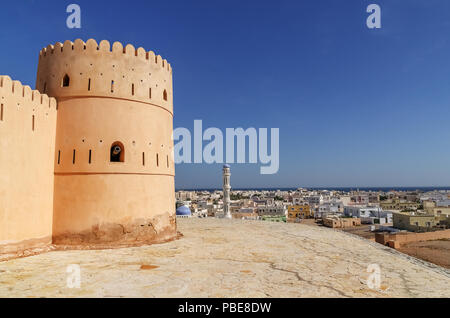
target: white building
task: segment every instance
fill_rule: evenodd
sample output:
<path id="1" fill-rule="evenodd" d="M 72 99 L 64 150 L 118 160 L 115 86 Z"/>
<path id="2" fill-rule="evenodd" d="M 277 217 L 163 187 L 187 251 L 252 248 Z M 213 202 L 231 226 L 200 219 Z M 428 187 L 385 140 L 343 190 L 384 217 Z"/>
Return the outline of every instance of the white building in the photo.
<path id="1" fill-rule="evenodd" d="M 197 197 L 195 192 L 193 191 L 177 191 L 175 195 L 177 200 L 182 201 L 188 201 L 195 200 Z"/>
<path id="2" fill-rule="evenodd" d="M 359 194 L 359 193 L 351 196 L 351 202 L 353 202 L 357 204 L 364 205 L 370 204 L 368 203 L 370 202 L 369 195 L 367 194 Z"/>
<path id="3" fill-rule="evenodd" d="M 322 195 L 313 195 L 308 197 L 307 196 L 306 201 L 311 205 L 318 205 L 322 203 L 323 203 L 324 199 Z"/>
<path id="4" fill-rule="evenodd" d="M 342 202 L 338 201 L 331 201 L 327 202 L 323 202 L 322 204 L 318 205 L 313 208 L 315 218 L 325 218 L 329 216 L 340 216 L 342 213 Z"/>
<path id="5" fill-rule="evenodd" d="M 199 209 L 197 208 L 192 214 L 193 217 L 205 218 L 208 217 L 208 210 L 206 209 Z"/>
<path id="6" fill-rule="evenodd" d="M 350 217 L 355 217 L 361 219 L 361 223 L 370 224 L 384 224 L 393 222 L 393 213 L 389 211 L 384 211 L 379 207 L 355 206 L 344 206 L 344 215 Z"/>
<path id="7" fill-rule="evenodd" d="M 443 199 L 445 200 L 436 201 L 436 207 L 450 207 L 450 200 L 448 199 Z"/>

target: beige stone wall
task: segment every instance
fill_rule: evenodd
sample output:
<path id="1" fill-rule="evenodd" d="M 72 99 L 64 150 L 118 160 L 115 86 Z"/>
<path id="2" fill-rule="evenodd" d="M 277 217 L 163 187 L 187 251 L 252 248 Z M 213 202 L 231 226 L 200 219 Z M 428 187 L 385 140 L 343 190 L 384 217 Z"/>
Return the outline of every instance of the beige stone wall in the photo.
<path id="1" fill-rule="evenodd" d="M 74 245 L 111 243 L 127 245 L 137 243 L 152 243 L 166 241 L 174 238 L 176 233 L 174 208 L 175 203 L 173 194 L 174 188 L 174 179 L 170 176 L 113 174 L 78 174 L 74 175 L 55 175 L 55 210 L 53 230 L 53 243 Z"/>
<path id="2" fill-rule="evenodd" d="M 397 247 L 400 247 L 404 243 L 424 241 L 446 239 L 450 239 L 450 230 L 440 230 L 440 231 L 421 233 L 410 233 L 412 232 L 404 233 L 395 233 L 391 234 L 385 233 L 376 233 L 375 240 L 379 243 L 384 245 L 388 244 L 389 241 L 393 241 L 397 242 Z"/>
<path id="3" fill-rule="evenodd" d="M 236 213 L 232 213 L 232 218 L 235 219 L 240 219 L 245 218 L 256 219 L 260 216 L 256 213 L 242 212 L 234 212 Z"/>
<path id="4" fill-rule="evenodd" d="M 450 207 L 433 207 L 435 208 L 431 209 L 431 214 L 438 216 L 443 215 L 450 216 Z"/>
<path id="5" fill-rule="evenodd" d="M 425 230 L 429 229 L 436 224 L 436 221 L 434 215 L 412 215 L 408 213 L 393 213 L 393 226 L 399 229 L 411 231 Z M 415 224 L 418 223 L 418 225 Z M 430 226 L 427 225 L 430 224 Z"/>
<path id="6" fill-rule="evenodd" d="M 360 226 L 362 221 L 358 218 L 337 218 L 339 219 L 331 218 L 325 218 L 323 221 L 324 226 L 334 228 L 347 228 L 351 227 Z"/>
<path id="7" fill-rule="evenodd" d="M 0 76 L 0 83 L 0 245 L 0 254 L 7 253 L 14 253 L 51 243 L 53 206 L 53 190 L 54 150 L 56 123 L 56 100 L 31 89 L 29 86 L 23 86 L 19 81 L 12 81 L 8 76 Z"/>
<path id="8" fill-rule="evenodd" d="M 141 48 L 137 49 L 130 45 L 124 47 L 116 41 L 111 48 L 109 42 L 103 40 L 99 45 L 93 40 L 83 41 L 77 40 L 73 43 L 68 41 L 50 46 L 40 52 L 36 86 L 39 90 L 47 92 L 58 100 L 58 117 L 55 156 L 55 182 L 53 238 L 56 244 L 76 244 L 153 242 L 174 238 L 176 234 L 174 191 L 174 172 L 172 132 L 173 128 L 172 69 L 165 59 Z M 110 162 L 110 148 L 117 141 L 124 146 L 124 162 Z"/>

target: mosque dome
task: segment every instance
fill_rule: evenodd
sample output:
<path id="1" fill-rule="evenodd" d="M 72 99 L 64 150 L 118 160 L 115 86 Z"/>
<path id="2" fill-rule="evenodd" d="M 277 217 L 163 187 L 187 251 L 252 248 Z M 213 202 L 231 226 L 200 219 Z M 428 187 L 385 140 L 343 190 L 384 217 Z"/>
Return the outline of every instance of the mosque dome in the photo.
<path id="1" fill-rule="evenodd" d="M 180 215 L 183 216 L 187 215 L 191 215 L 191 211 L 189 207 L 185 205 L 181 206 L 176 209 L 176 215 Z"/>

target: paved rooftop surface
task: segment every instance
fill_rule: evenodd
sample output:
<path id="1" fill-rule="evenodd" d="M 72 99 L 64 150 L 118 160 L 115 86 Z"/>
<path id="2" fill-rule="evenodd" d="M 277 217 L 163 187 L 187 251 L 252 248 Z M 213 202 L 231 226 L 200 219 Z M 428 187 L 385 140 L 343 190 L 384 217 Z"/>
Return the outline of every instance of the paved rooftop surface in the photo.
<path id="1" fill-rule="evenodd" d="M 450 272 L 445 269 L 407 256 L 375 243 L 335 230 L 304 225 L 255 221 L 208 219 L 178 219 L 178 229 L 184 236 L 179 240 L 157 245 L 105 250 L 54 251 L 30 257 L 0 262 L 0 297 L 450 297 Z M 71 264 L 79 264 L 81 271 L 81 288 L 67 288 L 67 266 Z M 367 284 L 368 273 L 366 268 L 371 264 L 379 264 L 381 271 L 381 284 L 378 289 L 370 289 Z"/>

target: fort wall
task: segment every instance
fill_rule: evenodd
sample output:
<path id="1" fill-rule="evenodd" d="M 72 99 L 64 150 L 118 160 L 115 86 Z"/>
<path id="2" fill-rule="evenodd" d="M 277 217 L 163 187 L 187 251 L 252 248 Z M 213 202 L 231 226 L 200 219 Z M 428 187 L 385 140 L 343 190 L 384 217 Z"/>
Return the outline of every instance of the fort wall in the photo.
<path id="1" fill-rule="evenodd" d="M 51 243 L 52 231 L 53 199 L 54 177 L 53 178 L 54 164 L 56 121 L 57 117 L 56 100 L 16 81 L 12 81 L 8 76 L 0 76 L 0 220 L 0 254 L 17 254 L 29 249 L 45 246 Z"/>
<path id="2" fill-rule="evenodd" d="M 439 231 L 420 233 L 407 232 L 393 233 L 376 233 L 375 238 L 376 242 L 385 245 L 389 245 L 389 242 L 396 242 L 392 247 L 400 248 L 402 244 L 413 242 L 418 242 L 425 241 L 446 239 L 450 239 L 450 230 L 439 230 Z"/>

